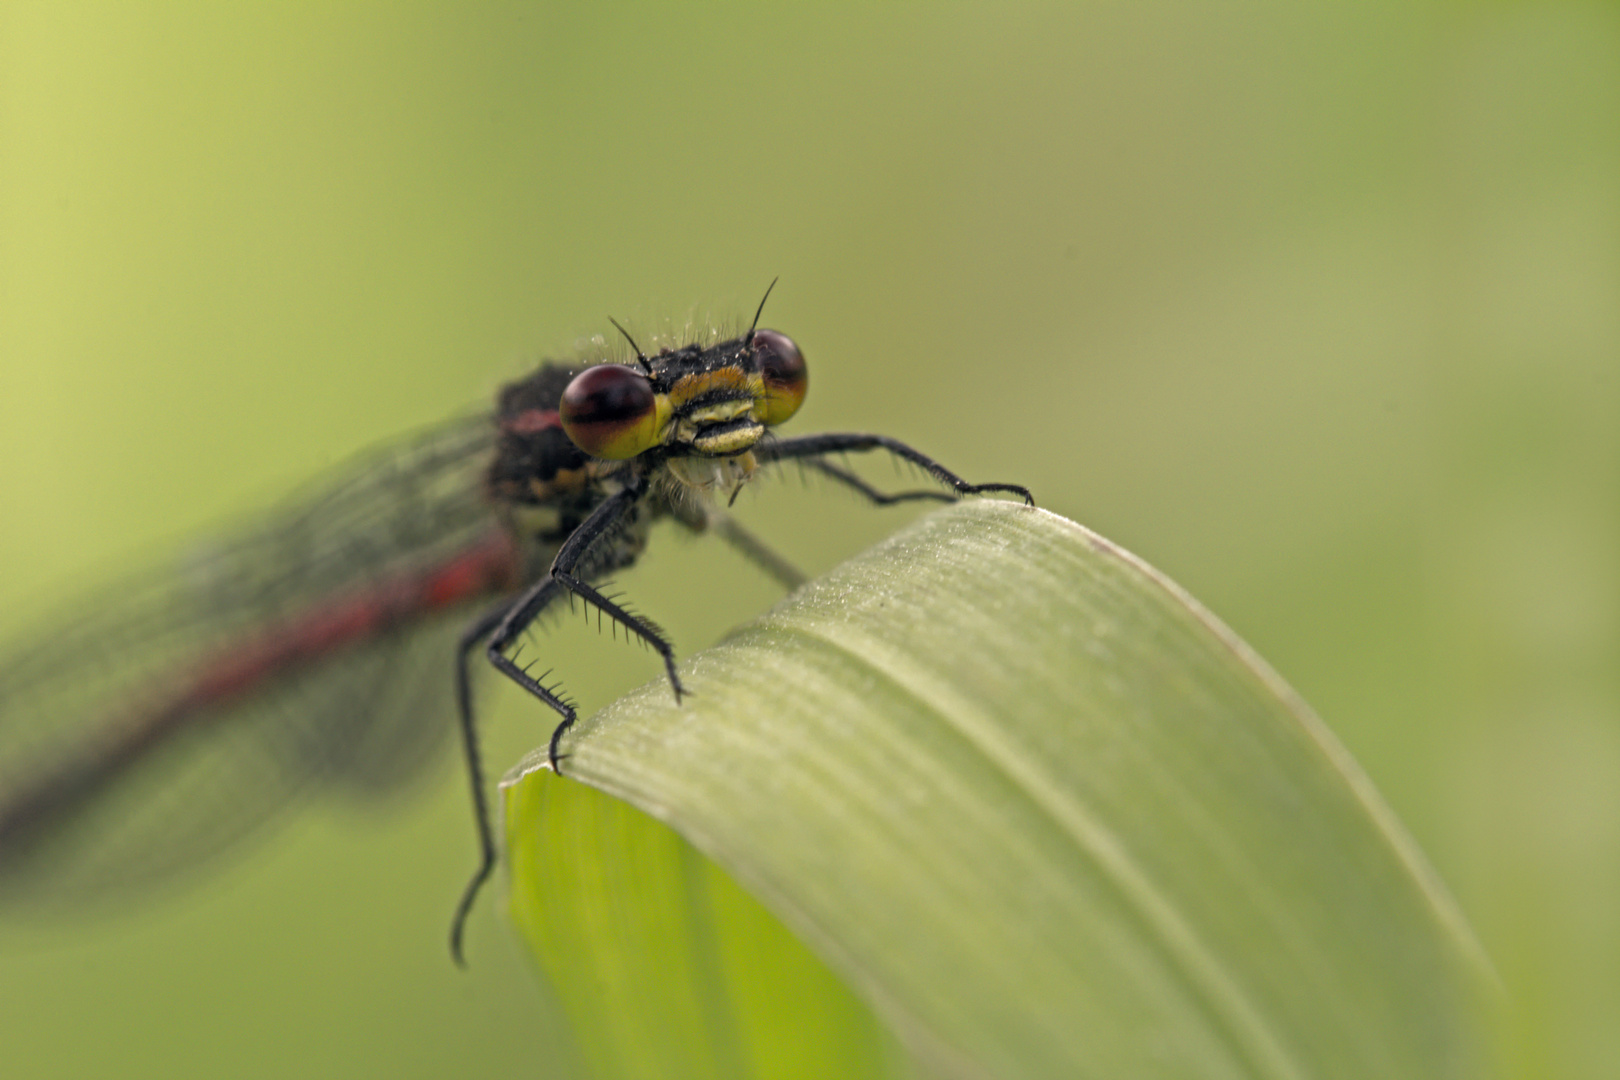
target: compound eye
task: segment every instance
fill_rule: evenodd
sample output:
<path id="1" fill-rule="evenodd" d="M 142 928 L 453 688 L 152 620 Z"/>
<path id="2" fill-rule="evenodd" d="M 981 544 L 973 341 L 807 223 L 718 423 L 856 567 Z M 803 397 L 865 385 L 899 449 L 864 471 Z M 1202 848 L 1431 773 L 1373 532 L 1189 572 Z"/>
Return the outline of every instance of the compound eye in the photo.
<path id="1" fill-rule="evenodd" d="M 764 400 L 755 407 L 755 416 L 766 425 L 780 424 L 793 416 L 802 404 L 807 388 L 807 366 L 797 345 L 787 336 L 773 330 L 757 330 L 753 338 L 753 346 L 759 371 L 764 385 Z"/>
<path id="2" fill-rule="evenodd" d="M 576 446 L 591 456 L 612 460 L 623 460 L 635 457 L 657 444 L 659 434 L 659 400 L 648 378 L 631 367 L 615 364 L 603 364 L 588 368 L 574 378 L 563 392 L 559 408 L 559 418 L 564 431 Z"/>

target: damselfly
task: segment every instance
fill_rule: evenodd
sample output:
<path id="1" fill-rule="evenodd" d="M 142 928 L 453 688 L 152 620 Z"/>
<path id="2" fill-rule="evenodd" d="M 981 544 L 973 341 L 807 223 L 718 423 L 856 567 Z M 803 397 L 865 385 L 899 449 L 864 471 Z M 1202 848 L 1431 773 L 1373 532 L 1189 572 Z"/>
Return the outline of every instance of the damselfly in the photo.
<path id="1" fill-rule="evenodd" d="M 664 347 L 649 357 L 618 324 L 635 357 L 548 364 L 500 391 L 494 414 L 457 421 L 366 458 L 326 486 L 251 529 L 162 572 L 99 590 L 75 618 L 34 632 L 0 661 L 0 891 L 88 890 L 161 876 L 248 831 L 299 789 L 322 783 L 365 786 L 389 783 L 429 754 L 450 722 L 424 723 L 423 712 L 439 705 L 434 684 L 450 684 L 474 809 L 480 861 L 452 917 L 451 951 L 461 963 L 463 923 L 497 858 L 470 693 L 473 672 L 487 663 L 559 714 L 548 748 L 552 768 L 563 771 L 575 706 L 518 654 L 524 634 L 549 606 L 582 602 L 658 653 L 677 700 L 683 691 L 672 647 L 662 629 L 598 587 L 604 575 L 634 563 L 657 520 L 720 535 L 788 586 L 799 576 L 723 510 L 760 468 L 796 461 L 880 504 L 1004 491 L 1033 502 L 1025 487 L 969 483 L 923 454 L 887 436 L 845 433 L 778 438 L 773 430 L 796 413 L 807 389 L 807 369 L 799 346 L 780 332 L 757 328 L 759 311 L 744 335 Z M 880 450 L 927 471 L 942 489 L 884 494 L 827 455 Z"/>

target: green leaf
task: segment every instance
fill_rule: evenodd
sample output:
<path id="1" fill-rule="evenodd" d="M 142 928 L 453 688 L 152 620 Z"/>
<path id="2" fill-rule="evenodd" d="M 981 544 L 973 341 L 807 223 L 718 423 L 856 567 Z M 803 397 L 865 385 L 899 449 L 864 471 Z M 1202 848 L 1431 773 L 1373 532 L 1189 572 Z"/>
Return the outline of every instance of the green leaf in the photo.
<path id="1" fill-rule="evenodd" d="M 590 785 L 664 822 L 731 875 L 843 978 L 924 1074 L 957 1077 L 1477 1077 L 1485 1067 L 1479 1018 L 1493 986 L 1488 965 L 1431 870 L 1345 751 L 1282 681 L 1195 601 L 1144 563 L 1064 518 L 1009 503 L 974 500 L 943 509 L 817 580 L 681 668 L 692 695 L 677 707 L 666 684 L 653 682 L 583 723 L 566 743 L 565 779 L 533 766 L 509 783 L 507 816 L 514 917 L 569 1012 L 583 1055 L 602 1076 L 889 1075 L 906 1067 L 839 986 L 702 858 L 646 818 L 581 787 Z"/>

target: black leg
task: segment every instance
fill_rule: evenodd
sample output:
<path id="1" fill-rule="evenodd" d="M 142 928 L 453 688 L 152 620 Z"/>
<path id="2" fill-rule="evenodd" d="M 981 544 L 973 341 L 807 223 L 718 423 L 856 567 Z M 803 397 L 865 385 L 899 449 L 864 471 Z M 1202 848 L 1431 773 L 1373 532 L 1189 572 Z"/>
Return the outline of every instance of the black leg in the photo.
<path id="1" fill-rule="evenodd" d="M 678 702 L 683 692 L 676 669 L 673 649 L 661 630 L 655 624 L 619 605 L 576 576 L 575 572 L 588 555 L 593 543 L 616 527 L 635 507 L 647 490 L 648 482 L 645 476 L 633 477 L 626 487 L 599 506 L 564 543 L 554 558 L 550 572 L 552 579 L 597 608 L 652 647 L 662 658 Z M 553 737 L 553 757 L 557 738 Z"/>
<path id="2" fill-rule="evenodd" d="M 693 528 L 711 530 L 789 591 L 808 581 L 807 576 L 738 523 L 729 513 L 713 506 L 706 506 L 703 518 Z"/>
<path id="3" fill-rule="evenodd" d="M 980 494 L 997 491 L 1018 495 L 1031 507 L 1035 504 L 1029 490 L 1019 485 L 994 483 L 977 485 L 970 484 L 932 459 L 901 442 L 885 436 L 865 434 L 837 433 L 799 437 L 771 442 L 756 447 L 754 453 L 759 460 L 765 463 L 795 459 L 815 459 L 829 453 L 864 451 L 882 449 L 918 466 L 960 495 Z"/>
<path id="4" fill-rule="evenodd" d="M 684 691 L 677 673 L 673 648 L 659 627 L 650 621 L 627 610 L 588 584 L 554 567 L 551 578 L 588 603 L 596 607 L 628 631 L 637 635 L 660 654 L 678 703 Z"/>
<path id="5" fill-rule="evenodd" d="M 926 501 L 955 502 L 956 496 L 936 490 L 918 490 L 888 494 L 880 491 L 868 484 L 854 473 L 819 458 L 810 457 L 799 459 L 802 465 L 809 467 L 855 490 L 875 505 L 883 506 L 910 501 Z"/>
<path id="6" fill-rule="evenodd" d="M 593 544 L 612 533 L 633 511 L 647 489 L 646 477 L 632 477 L 623 489 L 606 499 L 567 539 L 557 553 L 549 573 L 513 604 L 489 638 L 485 653 L 491 664 L 513 681 L 557 711 L 562 717 L 548 744 L 548 758 L 553 771 L 560 771 L 560 739 L 578 718 L 573 706 L 541 683 L 506 655 L 506 650 L 554 599 L 569 592 L 578 595 L 654 648 L 662 657 L 678 702 L 683 692 L 675 667 L 673 649 L 657 626 L 625 609 L 572 574 L 590 554 Z"/>
<path id="7" fill-rule="evenodd" d="M 464 756 L 471 788 L 480 852 L 479 865 L 465 889 L 454 913 L 450 934 L 451 955 L 458 967 L 465 967 L 462 941 L 465 924 L 477 895 L 495 867 L 497 854 L 490 818 L 472 703 L 470 662 L 473 650 L 498 627 L 512 605 L 512 601 L 505 600 L 466 628 L 458 642 L 455 689 Z"/>
<path id="8" fill-rule="evenodd" d="M 566 586 L 552 576 L 546 576 L 510 607 L 489 639 L 485 649 L 485 656 L 494 667 L 532 695 L 538 698 L 562 716 L 562 720 L 552 734 L 548 755 L 552 767 L 555 771 L 558 764 L 557 746 L 561 736 L 575 721 L 576 713 L 571 704 L 530 674 L 528 667 L 518 665 L 503 652 L 541 613 L 552 601 L 567 594 Z"/>

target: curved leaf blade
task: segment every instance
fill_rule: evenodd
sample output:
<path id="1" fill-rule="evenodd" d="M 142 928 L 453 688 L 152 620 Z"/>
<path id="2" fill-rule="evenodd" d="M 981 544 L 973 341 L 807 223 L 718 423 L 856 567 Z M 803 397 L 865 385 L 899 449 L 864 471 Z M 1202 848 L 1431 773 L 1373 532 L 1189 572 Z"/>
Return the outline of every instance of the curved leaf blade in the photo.
<path id="1" fill-rule="evenodd" d="M 733 875 L 849 982 L 926 1070 L 945 1076 L 1183 1077 L 1476 1076 L 1482 1067 L 1476 1019 L 1490 976 L 1468 930 L 1409 839 L 1326 728 L 1241 642 L 1162 575 L 1059 516 L 1005 503 L 968 502 L 942 510 L 835 570 L 682 667 L 693 696 L 679 708 L 653 683 L 585 722 L 570 742 L 567 774 L 664 820 Z M 515 814 L 509 836 L 515 865 L 538 837 L 533 815 Z M 554 777 L 531 772 L 514 788 L 512 805 Z"/>

